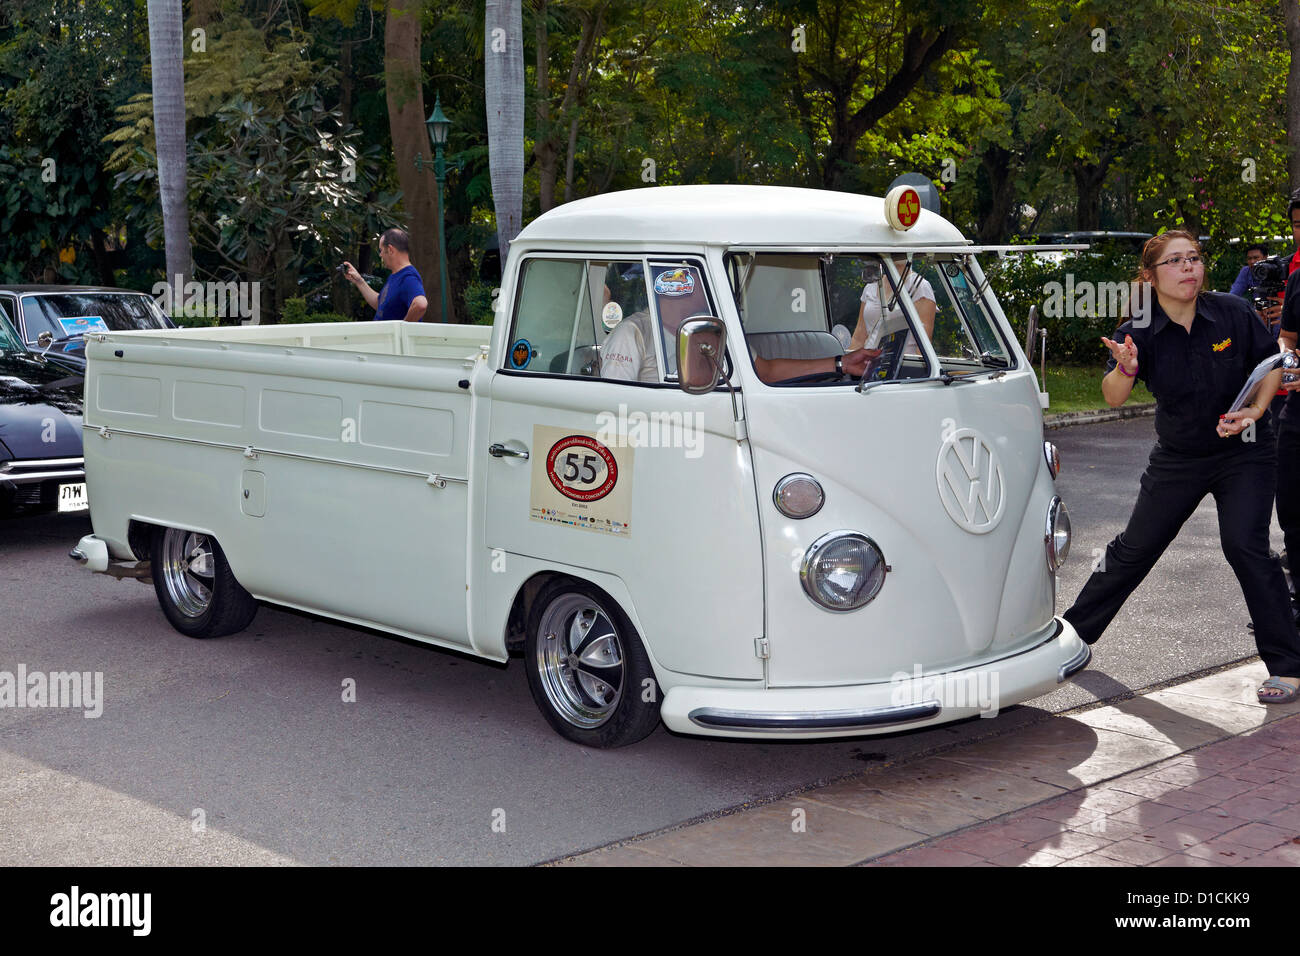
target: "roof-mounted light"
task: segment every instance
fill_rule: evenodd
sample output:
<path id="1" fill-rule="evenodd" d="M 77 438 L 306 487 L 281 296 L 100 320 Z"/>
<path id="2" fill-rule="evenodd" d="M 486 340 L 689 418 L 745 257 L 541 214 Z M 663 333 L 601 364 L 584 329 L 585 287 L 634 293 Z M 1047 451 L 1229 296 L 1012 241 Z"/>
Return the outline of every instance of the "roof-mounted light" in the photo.
<path id="1" fill-rule="evenodd" d="M 884 201 L 886 219 L 891 228 L 900 231 L 907 231 L 918 222 L 922 206 L 920 196 L 912 186 L 899 185 L 889 191 Z"/>

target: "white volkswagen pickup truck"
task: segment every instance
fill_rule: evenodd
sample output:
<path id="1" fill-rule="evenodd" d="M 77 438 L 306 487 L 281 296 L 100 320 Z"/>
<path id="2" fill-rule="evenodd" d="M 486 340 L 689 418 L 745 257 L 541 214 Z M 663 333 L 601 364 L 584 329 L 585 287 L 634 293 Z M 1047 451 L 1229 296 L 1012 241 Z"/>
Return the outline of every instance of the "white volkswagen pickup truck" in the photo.
<path id="1" fill-rule="evenodd" d="M 533 697 L 552 727 L 572 741 L 603 748 L 633 743 L 663 723 L 677 733 L 750 738 L 826 738 L 910 729 L 983 714 L 1050 692 L 1089 663 L 1090 650 L 1055 612 L 1055 575 L 1069 548 L 1069 518 L 1055 490 L 1056 450 L 1044 441 L 1038 385 L 967 239 L 902 186 L 885 198 L 753 185 L 644 188 L 568 203 L 536 219 L 511 244 L 494 326 L 375 323 L 93 333 L 87 349 L 84 450 L 94 529 L 71 554 L 93 571 L 151 577 L 164 615 L 184 635 L 207 638 L 245 629 L 261 601 L 296 608 L 501 662 L 521 652 Z M 854 335 L 874 346 L 864 355 L 843 354 Z"/>

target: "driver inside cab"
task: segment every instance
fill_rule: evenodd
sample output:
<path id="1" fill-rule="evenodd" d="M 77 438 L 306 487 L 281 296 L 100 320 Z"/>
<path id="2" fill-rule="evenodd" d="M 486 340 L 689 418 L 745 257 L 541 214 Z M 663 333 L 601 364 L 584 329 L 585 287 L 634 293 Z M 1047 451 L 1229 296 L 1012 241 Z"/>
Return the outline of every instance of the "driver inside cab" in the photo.
<path id="1" fill-rule="evenodd" d="M 607 338 L 601 350 L 601 378 L 613 380 L 658 383 L 660 378 L 653 338 L 653 323 L 648 310 L 642 309 L 623 317 Z M 846 374 L 856 379 L 861 377 L 870 361 L 881 354 L 881 350 L 860 348 L 842 355 L 812 359 L 763 358 L 754 354 L 751 347 L 751 356 L 760 379 L 769 384 L 815 374 Z M 679 327 L 687 317 L 710 314 L 709 304 L 701 289 L 693 289 L 685 294 L 672 288 L 657 292 L 656 299 L 663 332 L 668 341 L 674 341 Z M 665 356 L 671 373 L 675 372 L 676 357 L 671 348 L 665 348 Z M 604 289 L 604 303 L 609 304 L 611 294 L 607 284 Z"/>

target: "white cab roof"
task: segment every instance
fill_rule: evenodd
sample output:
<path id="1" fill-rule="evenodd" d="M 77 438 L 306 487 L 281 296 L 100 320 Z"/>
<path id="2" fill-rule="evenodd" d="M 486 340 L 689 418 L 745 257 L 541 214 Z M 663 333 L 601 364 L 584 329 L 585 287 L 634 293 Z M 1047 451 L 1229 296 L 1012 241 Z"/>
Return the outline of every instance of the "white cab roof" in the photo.
<path id="1" fill-rule="evenodd" d="M 537 218 L 520 232 L 515 242 L 532 246 L 560 243 L 658 243 L 719 244 L 730 246 L 921 246 L 967 244 L 958 229 L 942 217 L 923 209 L 916 225 L 908 231 L 896 231 L 886 223 L 882 198 L 824 190 L 754 185 L 693 185 L 685 186 L 655 186 L 610 193 L 563 204 Z"/>

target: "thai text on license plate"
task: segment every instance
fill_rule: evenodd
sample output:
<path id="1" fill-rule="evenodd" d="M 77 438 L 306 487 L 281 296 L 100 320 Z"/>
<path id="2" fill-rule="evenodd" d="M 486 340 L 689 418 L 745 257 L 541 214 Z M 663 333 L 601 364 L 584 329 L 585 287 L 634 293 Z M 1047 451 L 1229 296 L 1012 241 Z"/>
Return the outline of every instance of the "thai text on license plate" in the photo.
<path id="1" fill-rule="evenodd" d="M 57 507 L 59 512 L 75 512 L 88 510 L 89 506 L 86 483 L 80 483 L 60 484 Z"/>

